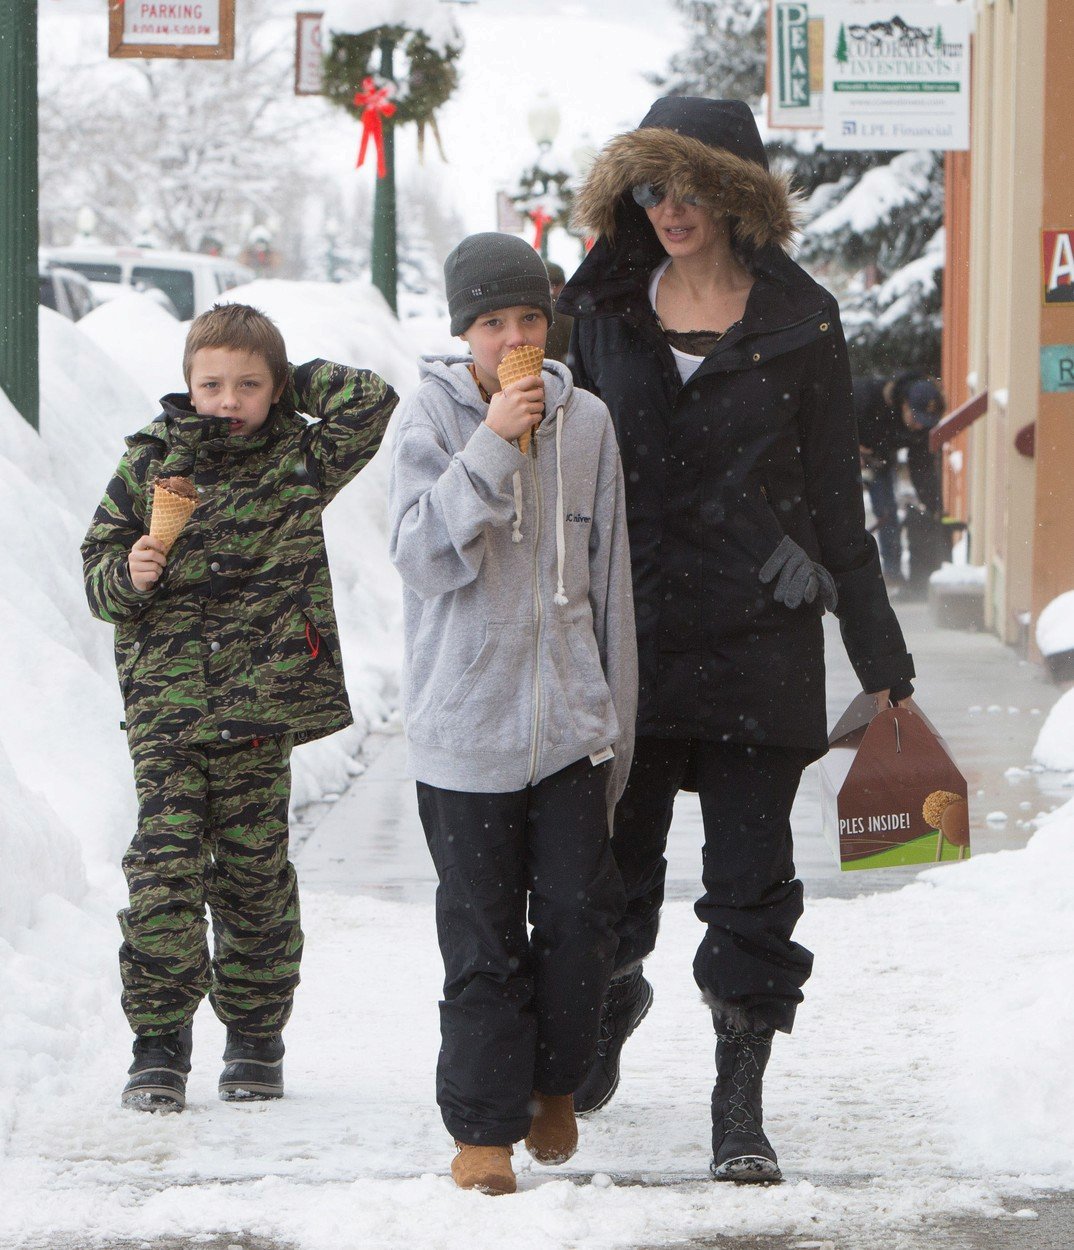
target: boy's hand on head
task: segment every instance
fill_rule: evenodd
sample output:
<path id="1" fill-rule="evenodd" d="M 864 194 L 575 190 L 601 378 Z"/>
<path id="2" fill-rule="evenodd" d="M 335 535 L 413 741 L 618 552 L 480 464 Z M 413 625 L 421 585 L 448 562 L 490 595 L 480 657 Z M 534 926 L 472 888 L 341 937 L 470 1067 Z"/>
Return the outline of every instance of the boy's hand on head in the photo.
<path id="1" fill-rule="evenodd" d="M 128 564 L 131 581 L 135 589 L 140 592 L 148 591 L 159 580 L 166 563 L 166 555 L 160 540 L 145 534 L 137 540 L 129 553 Z"/>
<path id="2" fill-rule="evenodd" d="M 493 395 L 485 422 L 494 432 L 507 441 L 515 441 L 526 431 L 533 429 L 541 421 L 544 410 L 544 383 L 541 377 L 526 377 Z"/>

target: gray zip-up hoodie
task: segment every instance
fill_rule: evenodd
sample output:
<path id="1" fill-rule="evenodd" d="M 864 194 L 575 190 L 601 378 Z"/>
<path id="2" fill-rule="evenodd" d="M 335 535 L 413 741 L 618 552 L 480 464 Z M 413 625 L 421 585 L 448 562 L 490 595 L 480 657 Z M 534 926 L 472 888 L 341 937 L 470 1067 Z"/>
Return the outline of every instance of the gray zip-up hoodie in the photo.
<path id="1" fill-rule="evenodd" d="M 391 557 L 404 581 L 405 652 L 403 698 L 410 767 L 416 779 L 441 788 L 473 792 L 508 792 L 520 789 L 610 746 L 616 754 L 608 776 L 608 801 L 614 805 L 625 784 L 632 756 L 637 696 L 637 663 L 623 477 L 614 430 L 605 404 L 588 392 L 576 390 L 564 365 L 544 362 L 545 414 L 526 456 L 484 424 L 487 412 L 464 356 L 424 357 L 417 391 L 401 406 L 395 435 L 389 500 Z"/>

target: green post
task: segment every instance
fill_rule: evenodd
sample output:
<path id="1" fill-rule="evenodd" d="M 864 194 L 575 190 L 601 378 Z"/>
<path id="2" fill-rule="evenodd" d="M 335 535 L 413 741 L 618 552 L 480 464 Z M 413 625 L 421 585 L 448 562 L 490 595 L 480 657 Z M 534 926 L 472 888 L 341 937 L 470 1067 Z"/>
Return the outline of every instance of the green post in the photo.
<path id="1" fill-rule="evenodd" d="M 0 7 L 0 118 L 5 119 L 0 126 L 0 387 L 27 421 L 37 430 L 39 414 L 38 349 L 38 279 L 37 59 L 36 0 L 2 0 Z"/>
<path id="2" fill-rule="evenodd" d="M 383 122 L 383 136 L 386 177 L 376 179 L 372 249 L 372 283 L 383 295 L 393 312 L 397 314 L 397 263 L 396 196 L 394 169 L 394 120 L 386 117 Z M 380 44 L 381 57 L 380 72 L 385 80 L 394 81 L 393 61 L 394 41 L 385 37 Z"/>

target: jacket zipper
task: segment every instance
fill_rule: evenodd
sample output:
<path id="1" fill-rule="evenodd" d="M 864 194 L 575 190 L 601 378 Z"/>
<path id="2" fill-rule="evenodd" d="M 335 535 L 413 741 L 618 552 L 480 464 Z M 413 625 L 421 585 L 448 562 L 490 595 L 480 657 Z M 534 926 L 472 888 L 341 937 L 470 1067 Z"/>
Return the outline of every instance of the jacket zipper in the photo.
<path id="1" fill-rule="evenodd" d="M 531 748 L 529 778 L 528 784 L 533 784 L 538 764 L 538 736 L 540 712 L 539 654 L 542 617 L 542 605 L 539 583 L 539 548 L 542 505 L 540 485 L 536 462 L 537 458 L 537 439 L 535 430 L 532 440 L 531 466 L 536 496 L 536 516 L 534 528 L 534 590 L 536 606 L 534 645 L 533 709 L 531 728 Z"/>

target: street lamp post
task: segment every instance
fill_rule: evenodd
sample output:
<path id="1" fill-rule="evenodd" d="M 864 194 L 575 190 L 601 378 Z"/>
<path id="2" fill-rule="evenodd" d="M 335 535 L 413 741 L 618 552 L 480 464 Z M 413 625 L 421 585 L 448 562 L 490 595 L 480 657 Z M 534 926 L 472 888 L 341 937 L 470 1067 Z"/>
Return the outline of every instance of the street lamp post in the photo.
<path id="1" fill-rule="evenodd" d="M 397 246 L 396 193 L 394 167 L 394 122 L 389 116 L 383 119 L 383 145 L 385 176 L 377 179 L 375 188 L 371 275 L 373 284 L 381 292 L 393 313 L 397 313 Z M 394 82 L 393 56 L 395 44 L 389 37 L 380 41 L 380 75 L 385 81 Z"/>
<path id="2" fill-rule="evenodd" d="M 31 426 L 38 429 L 39 405 L 38 279 L 37 274 L 38 222 L 37 109 L 37 0 L 5 0 L 0 6 L 0 116 L 6 120 L 0 127 L 0 327 L 0 387 Z"/>
<path id="3" fill-rule="evenodd" d="M 327 246 L 325 258 L 327 282 L 334 283 L 338 281 L 338 258 L 336 247 L 340 229 L 338 221 L 331 215 L 325 222 L 323 228 Z"/>

